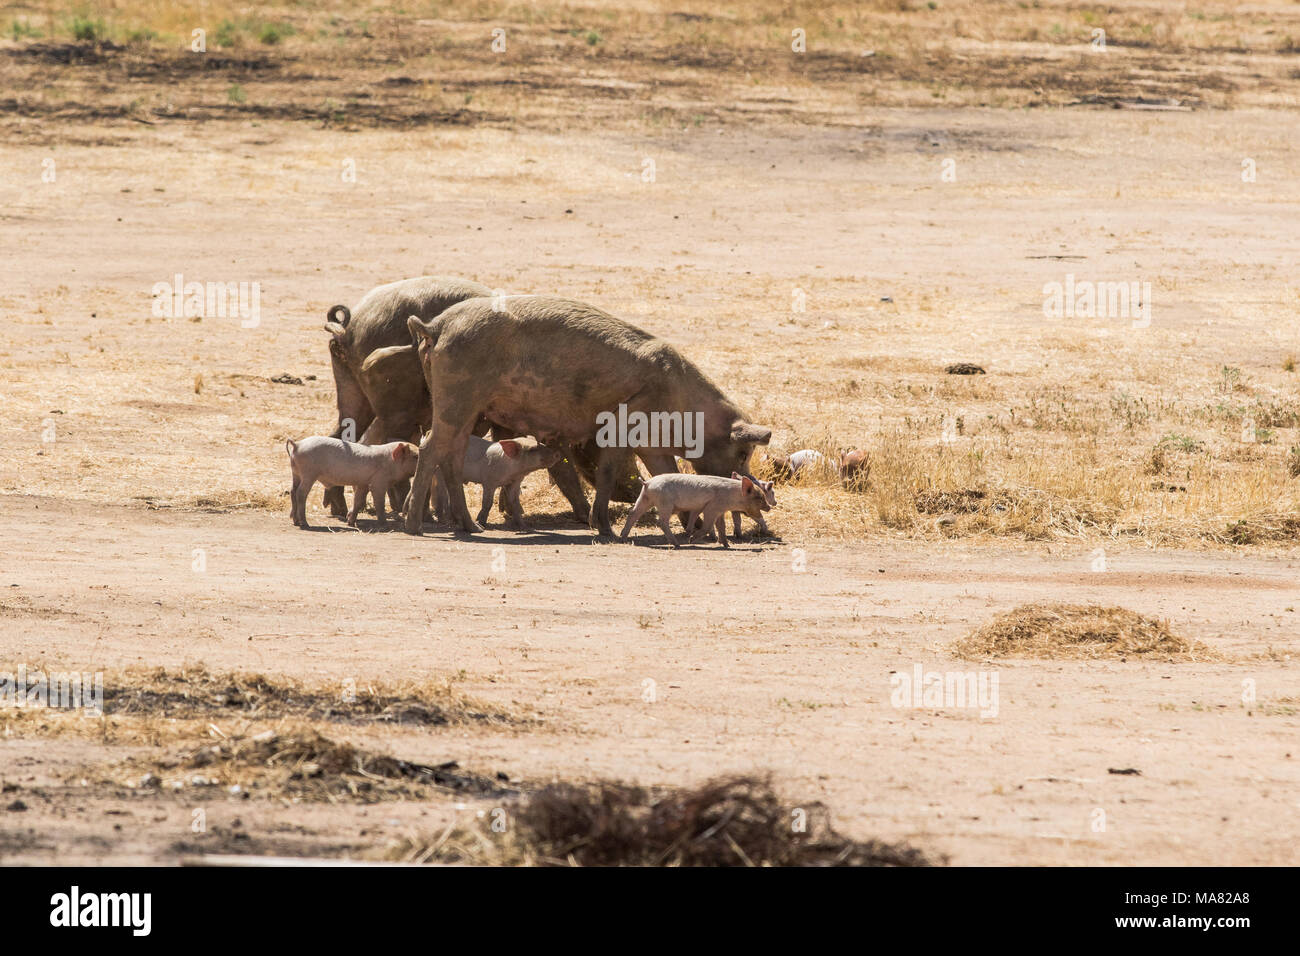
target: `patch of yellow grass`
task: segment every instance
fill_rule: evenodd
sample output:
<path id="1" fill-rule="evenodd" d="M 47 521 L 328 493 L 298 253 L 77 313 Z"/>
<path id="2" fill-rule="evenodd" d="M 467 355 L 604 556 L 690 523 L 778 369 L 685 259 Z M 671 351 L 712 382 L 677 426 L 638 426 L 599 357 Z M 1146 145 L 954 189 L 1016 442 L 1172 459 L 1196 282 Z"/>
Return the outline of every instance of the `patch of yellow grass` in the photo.
<path id="1" fill-rule="evenodd" d="M 1118 607 L 1034 602 L 998 615 L 967 637 L 954 643 L 950 648 L 957 656 L 969 659 L 1016 657 L 1055 659 L 1084 659 L 1148 657 L 1165 661 L 1203 661 L 1216 659 L 1215 653 L 1205 645 L 1174 634 L 1166 621 L 1152 618 Z"/>

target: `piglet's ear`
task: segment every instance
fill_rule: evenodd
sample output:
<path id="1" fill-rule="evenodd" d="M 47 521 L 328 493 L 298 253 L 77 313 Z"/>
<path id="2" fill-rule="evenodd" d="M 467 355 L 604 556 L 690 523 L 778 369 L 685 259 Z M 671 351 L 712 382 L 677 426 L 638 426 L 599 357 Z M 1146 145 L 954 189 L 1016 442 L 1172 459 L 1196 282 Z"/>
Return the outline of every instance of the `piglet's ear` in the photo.
<path id="1" fill-rule="evenodd" d="M 406 447 L 400 443 L 395 444 L 391 453 L 392 459 L 396 462 L 401 462 Z"/>
<path id="2" fill-rule="evenodd" d="M 733 475 L 733 477 L 739 477 L 742 482 L 742 492 L 745 494 L 750 494 L 757 493 L 753 482 L 747 477 L 737 476 Z"/>
<path id="3" fill-rule="evenodd" d="M 730 477 L 734 480 L 742 480 L 744 476 L 738 473 L 733 471 Z"/>
<path id="4" fill-rule="evenodd" d="M 519 442 L 515 440 L 507 439 L 499 442 L 502 449 L 508 458 L 517 458 L 522 452 L 522 447 Z"/>

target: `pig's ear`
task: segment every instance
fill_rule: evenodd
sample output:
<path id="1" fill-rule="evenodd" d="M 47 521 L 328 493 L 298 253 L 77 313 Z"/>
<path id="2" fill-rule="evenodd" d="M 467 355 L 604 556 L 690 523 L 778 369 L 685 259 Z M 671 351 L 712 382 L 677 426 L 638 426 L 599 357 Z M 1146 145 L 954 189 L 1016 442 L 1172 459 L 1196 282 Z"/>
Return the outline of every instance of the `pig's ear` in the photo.
<path id="1" fill-rule="evenodd" d="M 736 480 L 742 480 L 744 476 L 743 476 L 737 472 L 733 471 L 731 475 L 731 479 Z"/>
<path id="2" fill-rule="evenodd" d="M 432 338 L 432 330 L 415 315 L 410 315 L 407 324 L 413 343 L 418 344 L 423 339 Z"/>
<path id="3" fill-rule="evenodd" d="M 400 463 L 406 452 L 405 445 L 402 443 L 396 443 L 392 449 L 391 456 L 394 461 Z"/>
<path id="4" fill-rule="evenodd" d="M 740 477 L 742 484 L 742 493 L 748 495 L 758 493 L 752 480 L 746 476 L 739 476 L 733 475 L 733 477 Z"/>
<path id="5" fill-rule="evenodd" d="M 522 452 L 522 446 L 517 440 L 507 439 L 498 442 L 504 453 L 510 458 L 517 458 Z"/>
<path id="6" fill-rule="evenodd" d="M 391 346 L 374 350 L 366 356 L 362 363 L 361 368 L 364 373 L 369 373 L 377 369 L 384 370 L 392 367 L 395 362 L 408 361 L 407 355 L 415 356 L 415 345 L 407 345 L 405 346 Z"/>
<path id="7" fill-rule="evenodd" d="M 741 443 L 767 445 L 770 441 L 772 429 L 741 421 L 737 421 L 732 426 L 730 436 L 732 442 Z"/>

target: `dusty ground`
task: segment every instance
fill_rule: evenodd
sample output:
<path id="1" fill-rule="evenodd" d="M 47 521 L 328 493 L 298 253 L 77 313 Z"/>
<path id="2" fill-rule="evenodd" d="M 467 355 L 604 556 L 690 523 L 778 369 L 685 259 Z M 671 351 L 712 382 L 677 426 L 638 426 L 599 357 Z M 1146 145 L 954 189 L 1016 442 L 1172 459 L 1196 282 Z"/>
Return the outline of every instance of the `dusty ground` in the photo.
<path id="1" fill-rule="evenodd" d="M 792 61 L 749 45 L 768 33 L 789 49 L 782 20 L 720 27 L 690 60 L 692 19 L 618 21 L 589 43 L 586 8 L 546 13 L 547 53 L 523 43 L 524 8 L 505 18 L 518 63 L 490 60 L 491 10 L 417 23 L 345 16 L 321 39 L 302 26 L 281 44 L 246 38 L 201 73 L 170 47 L 77 45 L 61 34 L 2 41 L 0 208 L 0 395 L 0 666 L 99 671 L 193 665 L 336 685 L 431 678 L 535 722 L 437 727 L 323 727 L 324 732 L 407 758 L 530 783 L 603 777 L 680 786 L 722 771 L 766 770 L 790 801 L 825 800 L 845 833 L 906 840 L 960 863 L 1287 864 L 1300 831 L 1295 538 L 1300 401 L 1296 394 L 1298 209 L 1293 8 L 1265 6 L 1227 40 L 1191 17 L 1123 50 L 1117 75 L 1053 36 L 1052 19 L 1083 29 L 1081 9 L 1033 11 L 1038 37 L 972 26 L 944 41 L 904 10 L 816 33 L 845 57 Z M 774 449 L 864 447 L 874 453 L 872 485 L 853 493 L 823 482 L 779 490 L 771 540 L 671 552 L 648 524 L 637 546 L 601 545 L 563 516 L 562 498 L 535 479 L 524 494 L 540 533 L 516 537 L 494 526 L 480 541 L 343 531 L 313 503 L 314 534 L 289 526 L 283 439 L 328 430 L 334 418 L 323 314 L 385 280 L 428 273 L 461 274 L 513 292 L 558 292 L 591 301 L 673 341 L 774 433 Z M 365 855 L 500 802 L 440 792 L 367 804 L 131 790 L 141 762 L 175 744 L 166 718 L 116 734 L 0 710 L 0 857 L 7 861 L 170 861 L 196 851 Z M 946 646 L 1003 609 L 1043 600 L 1106 603 L 1158 616 L 1219 654 L 1214 661 L 958 661 Z M 1045 318 L 1042 286 L 1066 276 L 1153 284 L 1152 324 Z M 260 283 L 260 323 L 154 316 L 150 289 L 178 274 L 201 281 Z M 891 706 L 890 673 L 925 669 L 999 674 L 999 713 Z M 1005 505 L 968 514 L 917 509 L 919 492 L 976 488 Z M 1191 113 L 1100 109 L 1087 97 L 1181 99 Z M 851 56 L 871 44 L 892 67 L 866 84 Z M 988 376 L 944 376 L 956 360 L 985 365 Z M 191 832 L 193 809 L 207 810 L 207 833 Z"/>

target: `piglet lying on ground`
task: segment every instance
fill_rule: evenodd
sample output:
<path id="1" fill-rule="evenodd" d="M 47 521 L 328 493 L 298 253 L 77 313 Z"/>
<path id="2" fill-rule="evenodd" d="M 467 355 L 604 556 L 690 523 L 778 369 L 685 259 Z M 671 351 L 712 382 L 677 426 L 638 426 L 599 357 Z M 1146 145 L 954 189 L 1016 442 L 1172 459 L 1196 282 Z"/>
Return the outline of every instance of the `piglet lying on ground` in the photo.
<path id="1" fill-rule="evenodd" d="M 348 526 L 355 526 L 358 509 L 364 506 L 367 492 L 373 497 L 377 518 L 381 526 L 386 526 L 385 497 L 390 486 L 414 475 L 418 461 L 418 448 L 411 443 L 399 442 L 369 446 L 325 436 L 314 436 L 286 443 L 292 474 L 291 516 L 296 527 L 307 528 L 306 503 L 308 494 L 318 480 L 326 486 L 352 486 L 354 490 L 353 507 L 348 516 Z"/>
<path id="2" fill-rule="evenodd" d="M 840 454 L 839 471 L 841 480 L 846 487 L 853 487 L 860 486 L 866 482 L 870 472 L 870 462 L 868 452 L 864 450 L 854 450 Z"/>
<path id="3" fill-rule="evenodd" d="M 761 521 L 760 514 L 776 504 L 769 485 L 766 490 L 751 478 L 734 473 L 731 478 L 702 475 L 672 473 L 655 476 L 646 481 L 621 533 L 621 539 L 626 540 L 637 521 L 652 507 L 657 510 L 659 525 L 675 548 L 680 546 L 671 529 L 671 519 L 674 513 L 683 512 L 688 516 L 684 526 L 694 530 L 696 515 L 702 515 L 703 523 L 697 534 L 716 527 L 718 540 L 724 548 L 729 547 L 725 529 L 725 515 L 729 512 L 743 512 Z"/>
<path id="4" fill-rule="evenodd" d="M 462 475 L 464 481 L 482 485 L 482 506 L 476 520 L 481 526 L 486 523 L 497 487 L 502 489 L 501 510 L 507 514 L 507 526 L 518 531 L 524 528 L 520 496 L 521 480 L 531 472 L 552 467 L 564 457 L 558 449 L 541 444 L 531 437 L 526 437 L 490 442 L 482 437 L 471 435 L 468 440 Z M 438 488 L 439 514 L 446 514 L 448 500 L 440 483 Z"/>
<path id="5" fill-rule="evenodd" d="M 793 481 L 803 471 L 826 466 L 826 458 L 819 452 L 812 449 L 803 449 L 786 456 L 769 456 L 764 459 L 771 470 L 774 480 L 784 482 Z"/>

